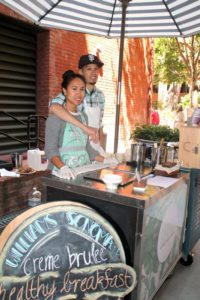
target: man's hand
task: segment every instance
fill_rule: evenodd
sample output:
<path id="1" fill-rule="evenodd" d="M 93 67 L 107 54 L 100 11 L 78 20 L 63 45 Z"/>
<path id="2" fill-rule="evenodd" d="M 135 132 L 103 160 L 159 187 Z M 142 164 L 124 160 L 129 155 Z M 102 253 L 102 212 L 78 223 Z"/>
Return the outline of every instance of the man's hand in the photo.
<path id="1" fill-rule="evenodd" d="M 117 165 L 119 164 L 119 161 L 114 157 L 108 157 L 104 158 L 103 164 L 104 162 L 104 164 Z"/>
<path id="2" fill-rule="evenodd" d="M 95 128 L 91 127 L 85 126 L 84 131 L 89 137 L 90 140 L 95 143 L 98 143 L 99 139 L 99 130 Z"/>

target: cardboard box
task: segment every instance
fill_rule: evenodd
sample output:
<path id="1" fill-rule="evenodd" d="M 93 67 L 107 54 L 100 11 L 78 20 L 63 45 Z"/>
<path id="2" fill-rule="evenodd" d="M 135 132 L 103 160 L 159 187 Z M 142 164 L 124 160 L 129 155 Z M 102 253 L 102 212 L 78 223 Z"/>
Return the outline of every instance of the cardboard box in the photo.
<path id="1" fill-rule="evenodd" d="M 184 126 L 180 128 L 179 151 L 179 156 L 178 154 L 179 160 L 183 161 L 183 167 L 194 168 L 200 168 L 200 127 L 196 126 Z"/>

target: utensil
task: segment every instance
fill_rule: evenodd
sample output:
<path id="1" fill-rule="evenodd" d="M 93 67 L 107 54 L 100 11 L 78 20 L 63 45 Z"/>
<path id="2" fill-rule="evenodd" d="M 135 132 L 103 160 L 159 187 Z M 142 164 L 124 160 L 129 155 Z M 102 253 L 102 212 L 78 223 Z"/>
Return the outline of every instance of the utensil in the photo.
<path id="1" fill-rule="evenodd" d="M 135 165 L 136 167 L 140 167 L 140 165 L 144 162 L 145 156 L 146 148 L 145 144 L 141 143 L 135 143 L 131 145 L 131 160 Z"/>
<path id="2" fill-rule="evenodd" d="M 136 169 L 136 177 L 139 184 L 141 180 L 141 178 L 140 174 L 137 168 Z"/>

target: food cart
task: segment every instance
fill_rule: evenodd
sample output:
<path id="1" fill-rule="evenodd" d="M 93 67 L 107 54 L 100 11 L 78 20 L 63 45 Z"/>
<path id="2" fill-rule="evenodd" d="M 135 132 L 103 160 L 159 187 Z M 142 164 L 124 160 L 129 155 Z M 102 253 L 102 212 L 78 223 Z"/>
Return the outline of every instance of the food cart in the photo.
<path id="1" fill-rule="evenodd" d="M 81 175 L 77 177 L 74 181 L 67 181 L 50 175 L 43 178 L 43 182 L 45 190 L 45 201 L 47 202 L 64 200 L 77 201 L 94 209 L 111 224 L 118 234 L 123 245 L 127 264 L 135 269 L 137 277 L 137 287 L 124 299 L 131 300 L 147 300 L 152 299 L 155 294 L 178 262 L 182 255 L 182 245 L 187 205 L 188 174 L 182 174 L 177 178 L 171 178 L 156 176 L 148 181 L 147 191 L 143 194 L 138 194 L 133 191 L 133 183 L 123 187 L 119 187 L 117 191 L 109 191 L 103 183 L 93 181 L 86 179 Z"/>

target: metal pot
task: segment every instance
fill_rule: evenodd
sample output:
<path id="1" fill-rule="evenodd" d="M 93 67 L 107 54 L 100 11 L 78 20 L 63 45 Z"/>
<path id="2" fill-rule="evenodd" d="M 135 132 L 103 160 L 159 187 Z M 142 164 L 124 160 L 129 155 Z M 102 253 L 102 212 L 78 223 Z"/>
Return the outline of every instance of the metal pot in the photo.
<path id="1" fill-rule="evenodd" d="M 167 161 L 168 151 L 168 147 L 165 145 L 159 145 L 159 143 L 155 143 L 153 144 L 146 144 L 146 152 L 145 159 L 149 162 L 150 166 L 154 168 L 157 164 L 161 164 Z"/>
<path id="2" fill-rule="evenodd" d="M 159 146 L 157 149 L 157 155 L 156 164 L 161 164 L 167 162 L 168 151 L 168 147 L 166 146 Z"/>
<path id="3" fill-rule="evenodd" d="M 146 147 L 145 144 L 141 143 L 135 143 L 131 145 L 131 160 L 136 166 L 140 166 L 144 162 L 145 158 Z"/>
<path id="4" fill-rule="evenodd" d="M 13 168 L 17 168 L 17 169 L 21 167 L 22 167 L 23 155 L 18 153 L 13 153 L 12 155 L 11 153 L 11 158 L 13 166 Z"/>

